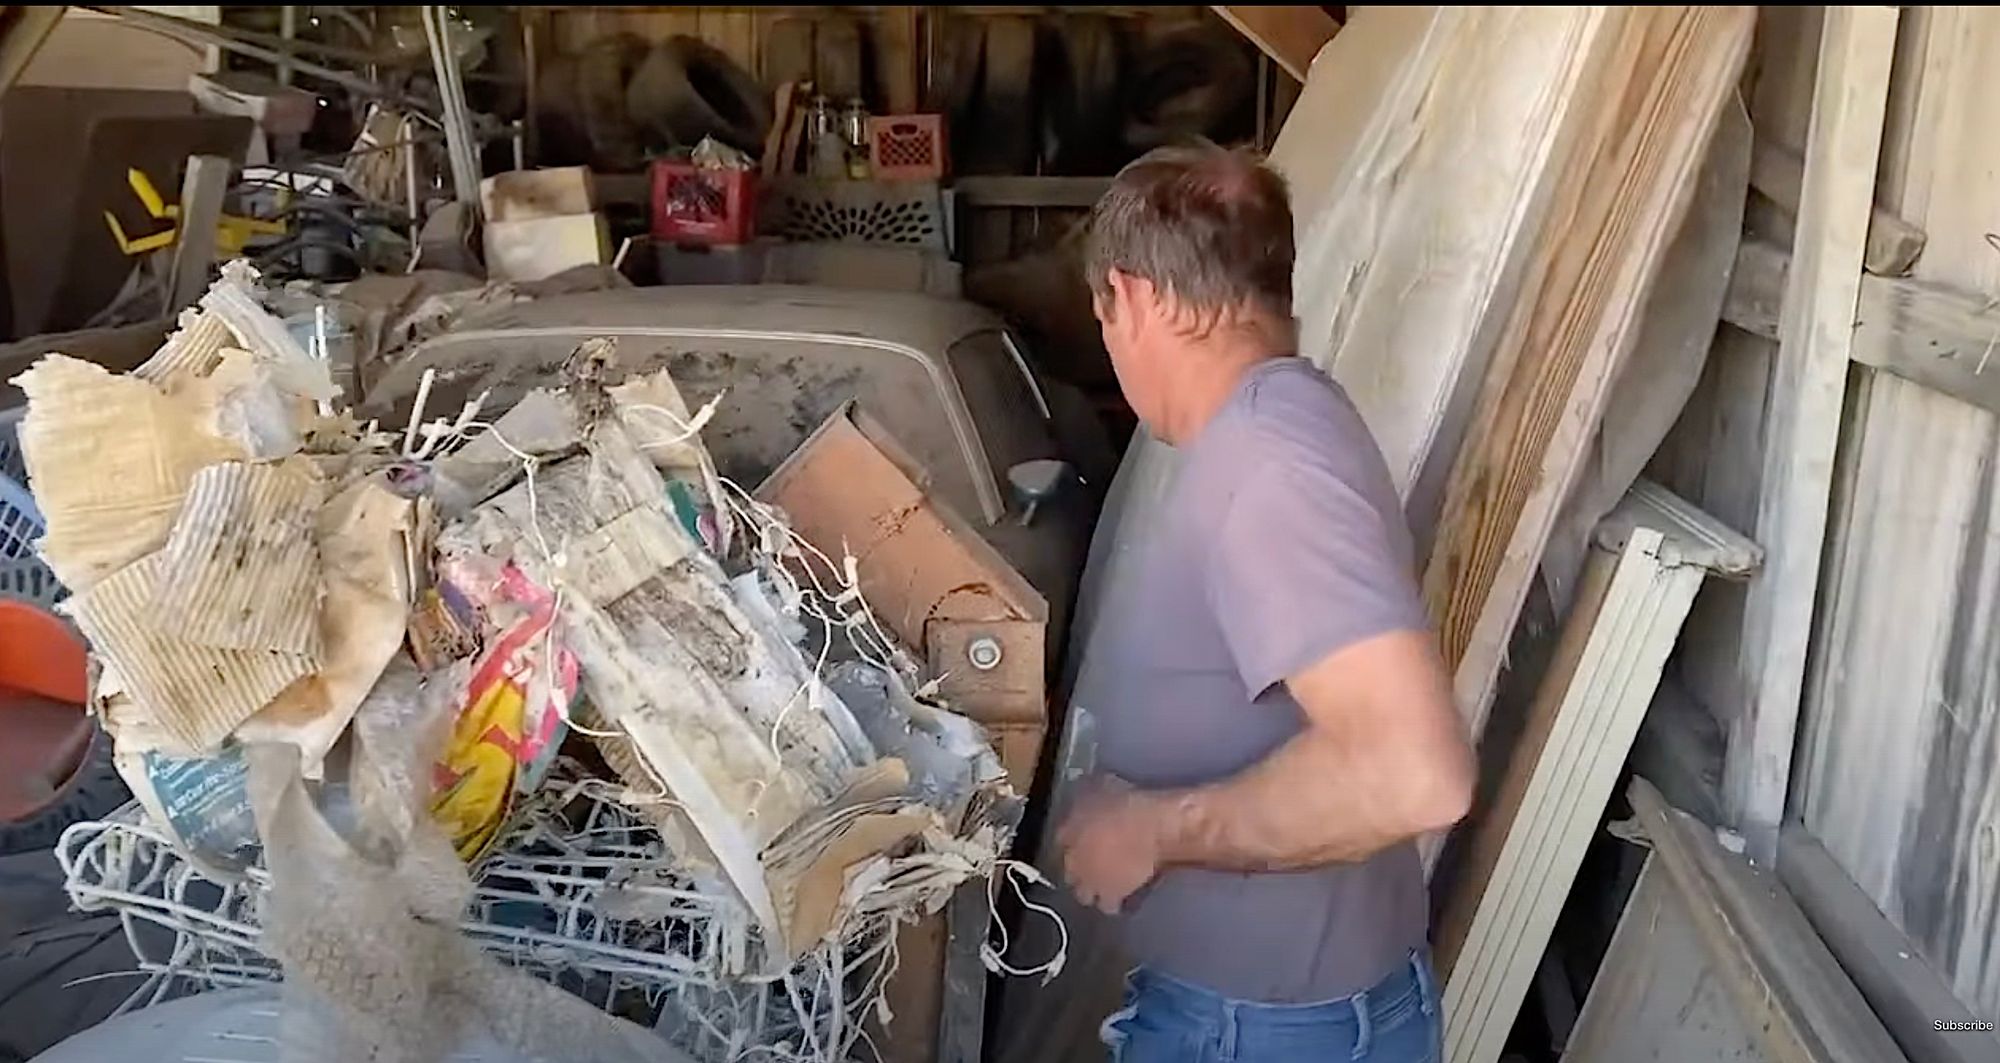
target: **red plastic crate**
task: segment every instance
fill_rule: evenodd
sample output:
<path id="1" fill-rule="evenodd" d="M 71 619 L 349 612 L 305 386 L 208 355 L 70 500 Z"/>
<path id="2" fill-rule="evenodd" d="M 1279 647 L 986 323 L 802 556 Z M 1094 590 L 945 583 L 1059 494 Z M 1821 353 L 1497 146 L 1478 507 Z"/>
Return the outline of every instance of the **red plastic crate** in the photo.
<path id="1" fill-rule="evenodd" d="M 756 196 L 755 171 L 696 168 L 691 163 L 662 160 L 653 163 L 650 171 L 651 205 L 651 235 L 659 242 L 684 245 L 727 246 L 748 243 L 755 235 Z"/>
<path id="2" fill-rule="evenodd" d="M 947 143 L 944 136 L 942 115 L 934 114 L 870 117 L 869 128 L 874 179 L 888 181 L 919 180 L 928 181 L 942 180 L 947 170 Z"/>

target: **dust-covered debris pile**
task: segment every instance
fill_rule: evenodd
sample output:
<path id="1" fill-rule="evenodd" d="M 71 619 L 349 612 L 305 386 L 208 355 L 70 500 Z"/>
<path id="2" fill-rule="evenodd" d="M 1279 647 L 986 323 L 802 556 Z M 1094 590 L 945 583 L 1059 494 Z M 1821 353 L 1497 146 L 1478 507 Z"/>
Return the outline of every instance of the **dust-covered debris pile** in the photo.
<path id="1" fill-rule="evenodd" d="M 792 534 L 784 516 L 720 476 L 699 438 L 713 407 L 690 411 L 665 372 L 607 383 L 608 340 L 585 344 L 557 379 L 501 412 L 475 399 L 449 417 L 425 419 L 425 387 L 408 424 L 389 432 L 344 413 L 327 370 L 264 308 L 255 273 L 233 264 L 152 361 L 126 376 L 52 353 L 17 379 L 30 401 L 20 437 L 47 526 L 40 553 L 74 593 L 67 608 L 92 645 L 95 703 L 140 804 L 107 821 L 72 827 L 59 849 L 74 902 L 173 930 L 170 955 L 140 953 L 151 994 L 281 976 L 303 1006 L 288 1008 L 288 1037 L 303 1058 L 440 1058 L 469 1027 L 530 1052 L 636 1059 L 659 1038 L 580 1002 L 644 1023 L 695 1058 L 840 1059 L 853 1051 L 895 965 L 895 925 L 939 909 L 960 883 L 995 874 L 1020 806 L 979 727 L 927 699 L 925 677 L 868 612 L 851 571 Z"/>

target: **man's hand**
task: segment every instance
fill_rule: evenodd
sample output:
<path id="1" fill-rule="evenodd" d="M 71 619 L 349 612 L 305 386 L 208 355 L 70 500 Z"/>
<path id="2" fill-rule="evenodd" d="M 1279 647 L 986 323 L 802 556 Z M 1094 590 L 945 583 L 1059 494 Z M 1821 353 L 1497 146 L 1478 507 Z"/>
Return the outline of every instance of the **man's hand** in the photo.
<path id="1" fill-rule="evenodd" d="M 1089 781 L 1057 833 L 1065 878 L 1078 899 L 1107 913 L 1116 915 L 1129 897 L 1150 882 L 1161 867 L 1161 815 L 1154 800 L 1116 777 L 1106 776 Z"/>

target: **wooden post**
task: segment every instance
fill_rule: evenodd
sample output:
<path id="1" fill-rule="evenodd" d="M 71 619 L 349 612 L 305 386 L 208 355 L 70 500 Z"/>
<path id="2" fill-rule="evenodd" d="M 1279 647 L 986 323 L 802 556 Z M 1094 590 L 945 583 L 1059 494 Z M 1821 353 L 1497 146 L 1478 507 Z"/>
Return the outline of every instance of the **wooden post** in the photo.
<path id="1" fill-rule="evenodd" d="M 922 37 L 919 25 L 920 6 L 894 6 L 880 9 L 875 23 L 876 71 L 879 95 L 889 114 L 911 114 L 920 110 L 922 95 Z"/>
<path id="2" fill-rule="evenodd" d="M 189 157 L 181 191 L 177 240 L 172 249 L 168 279 L 168 313 L 172 314 L 194 303 L 208 287 L 210 270 L 216 256 L 217 227 L 233 169 L 230 160 L 219 156 L 197 155 Z"/>
<path id="3" fill-rule="evenodd" d="M 1767 562 L 1750 589 L 1739 659 L 1749 698 L 1731 722 L 1724 776 L 1724 811 L 1749 840 L 1751 856 L 1768 866 L 1775 860 L 1778 826 L 1783 818 L 1816 596 L 1836 451 L 1899 12 L 1886 5 L 1826 7 L 1790 274 L 1787 281 L 1765 444 L 1756 538 L 1767 550 Z"/>

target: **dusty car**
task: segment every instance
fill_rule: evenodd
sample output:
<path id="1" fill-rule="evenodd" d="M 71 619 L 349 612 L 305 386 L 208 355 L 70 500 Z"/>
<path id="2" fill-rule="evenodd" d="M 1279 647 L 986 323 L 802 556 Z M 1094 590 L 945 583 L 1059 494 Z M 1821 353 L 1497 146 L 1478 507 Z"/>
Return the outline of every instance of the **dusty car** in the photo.
<path id="1" fill-rule="evenodd" d="M 618 372 L 669 369 L 691 406 L 728 391 L 703 437 L 723 474 L 751 488 L 780 464 L 826 417 L 851 400 L 886 428 L 929 475 L 931 489 L 979 531 L 1050 602 L 1052 648 L 1059 645 L 1096 510 L 1097 491 L 1111 473 L 1111 448 L 1078 392 L 1037 378 L 1017 341 L 995 314 L 971 303 L 911 293 L 767 285 L 658 287 L 559 296 L 469 313 L 445 333 L 417 345 L 369 387 L 361 405 L 390 424 L 405 417 L 425 369 L 437 371 L 426 409 L 438 414 L 454 412 L 466 398 L 490 388 L 489 410 L 504 410 L 529 389 L 551 382 L 578 344 L 595 337 L 613 338 Z M 1033 505 L 1022 469 L 1045 459 L 1063 459 L 1077 474 L 1049 500 Z"/>

